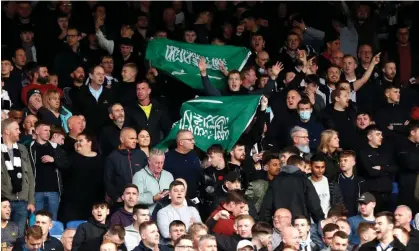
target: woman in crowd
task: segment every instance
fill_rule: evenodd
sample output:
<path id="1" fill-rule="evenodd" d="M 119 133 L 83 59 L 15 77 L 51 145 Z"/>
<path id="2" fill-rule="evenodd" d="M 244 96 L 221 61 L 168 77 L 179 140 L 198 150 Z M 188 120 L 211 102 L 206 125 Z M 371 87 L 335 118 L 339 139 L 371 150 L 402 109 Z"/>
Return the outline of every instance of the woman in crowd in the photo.
<path id="1" fill-rule="evenodd" d="M 325 175 L 329 180 L 334 180 L 337 176 L 339 172 L 339 166 L 338 162 L 339 160 L 338 151 L 340 150 L 339 139 L 338 133 L 334 130 L 329 129 L 322 132 L 319 147 L 318 146 L 319 155 L 323 155 L 326 162 L 326 166 Z"/>
<path id="2" fill-rule="evenodd" d="M 150 148 L 150 144 L 151 140 L 149 132 L 146 130 L 144 129 L 140 131 L 138 135 L 138 143 L 140 150 L 141 150 L 145 153 L 148 158 L 149 156 Z"/>
<path id="3" fill-rule="evenodd" d="M 49 124 L 63 127 L 66 133 L 68 132 L 67 120 L 73 115 L 70 111 L 61 105 L 60 94 L 58 91 L 51 89 L 46 92 L 43 96 L 43 106 L 38 111 L 38 117 L 40 121 L 43 121 Z"/>

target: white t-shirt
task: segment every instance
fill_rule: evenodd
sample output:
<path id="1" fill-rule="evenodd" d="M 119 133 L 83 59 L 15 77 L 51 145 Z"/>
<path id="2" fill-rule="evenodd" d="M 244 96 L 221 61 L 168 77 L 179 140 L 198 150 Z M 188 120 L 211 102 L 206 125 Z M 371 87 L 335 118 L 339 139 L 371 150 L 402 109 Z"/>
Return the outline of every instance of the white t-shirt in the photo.
<path id="1" fill-rule="evenodd" d="M 320 199 L 321 205 L 324 215 L 327 215 L 331 207 L 330 202 L 330 193 L 328 181 L 327 177 L 323 176 L 323 177 L 319 182 L 315 182 L 310 178 L 312 177 L 309 178 L 313 184 L 318 195 Z"/>

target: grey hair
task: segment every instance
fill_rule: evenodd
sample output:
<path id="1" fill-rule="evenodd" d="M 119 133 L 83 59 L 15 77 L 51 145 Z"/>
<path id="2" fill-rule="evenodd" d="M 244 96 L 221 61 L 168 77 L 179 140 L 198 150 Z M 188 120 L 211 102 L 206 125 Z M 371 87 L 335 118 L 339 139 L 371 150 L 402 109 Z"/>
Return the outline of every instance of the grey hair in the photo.
<path id="1" fill-rule="evenodd" d="M 165 154 L 165 152 L 160 149 L 156 148 L 154 148 L 150 150 L 150 155 L 149 153 L 150 158 L 153 156 L 164 156 Z"/>
<path id="2" fill-rule="evenodd" d="M 206 234 L 208 235 L 203 235 L 199 240 L 199 246 L 201 246 L 204 242 L 208 240 L 212 240 L 216 241 L 216 239 L 214 235 Z"/>
<path id="3" fill-rule="evenodd" d="M 296 126 L 291 129 L 290 134 L 291 138 L 293 138 L 295 133 L 300 132 L 300 131 L 308 133 L 307 129 L 303 128 L 299 126 Z"/>

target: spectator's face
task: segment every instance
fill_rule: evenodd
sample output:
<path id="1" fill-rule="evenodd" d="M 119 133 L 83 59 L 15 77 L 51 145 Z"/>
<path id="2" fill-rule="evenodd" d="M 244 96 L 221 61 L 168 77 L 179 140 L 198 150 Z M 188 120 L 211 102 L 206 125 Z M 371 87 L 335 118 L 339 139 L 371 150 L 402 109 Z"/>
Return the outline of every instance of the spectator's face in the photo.
<path id="1" fill-rule="evenodd" d="M 336 97 L 336 103 L 338 103 L 341 107 L 346 108 L 349 106 L 349 93 L 347 91 L 343 91 L 341 92 L 339 97 Z"/>
<path id="2" fill-rule="evenodd" d="M 163 169 L 165 157 L 164 155 L 154 155 L 150 157 L 148 161 L 150 170 L 154 173 L 157 174 L 161 173 Z"/>
<path id="3" fill-rule="evenodd" d="M 337 230 L 333 231 L 324 233 L 323 240 L 323 241 L 327 247 L 330 247 L 332 243 L 333 239 L 333 235 L 339 230 Z"/>
<path id="4" fill-rule="evenodd" d="M 326 166 L 324 161 L 316 161 L 311 163 L 311 172 L 313 176 L 317 178 L 321 178 L 324 174 L 325 170 L 325 166 Z"/>
<path id="5" fill-rule="evenodd" d="M 59 6 L 60 11 L 65 14 L 68 14 L 72 12 L 72 3 L 69 1 L 62 1 Z"/>
<path id="6" fill-rule="evenodd" d="M 228 191 L 236 190 L 240 190 L 241 188 L 241 184 L 240 180 L 235 180 L 237 181 L 226 181 L 226 183 L 225 184 Z"/>
<path id="7" fill-rule="evenodd" d="M 140 225 L 142 223 L 150 220 L 150 213 L 148 209 L 139 209 L 135 215 L 133 215 L 134 220 Z"/>
<path id="8" fill-rule="evenodd" d="M 132 208 L 137 204 L 139 195 L 138 194 L 138 190 L 135 188 L 126 188 L 122 196 L 122 198 L 124 202 L 124 204 L 130 208 Z"/>
<path id="9" fill-rule="evenodd" d="M 83 124 L 81 119 L 77 117 L 72 117 L 74 118 L 70 118 L 69 129 L 70 131 L 76 133 L 74 134 L 78 134 L 82 132 L 83 128 Z"/>
<path id="10" fill-rule="evenodd" d="M 279 174 L 281 166 L 280 164 L 280 160 L 278 159 L 272 159 L 268 162 L 267 167 L 267 172 L 271 175 L 275 177 L 276 176 Z"/>
<path id="11" fill-rule="evenodd" d="M 342 171 L 346 171 L 352 169 L 355 165 L 355 159 L 353 157 L 349 157 L 350 156 L 346 157 L 341 157 L 339 160 L 339 166 L 341 170 Z"/>
<path id="12" fill-rule="evenodd" d="M 61 238 L 61 241 L 63 245 L 65 251 L 66 250 L 71 250 L 72 248 L 73 237 L 74 237 L 76 231 L 74 230 L 66 230 Z"/>
<path id="13" fill-rule="evenodd" d="M 131 38 L 131 36 L 132 36 L 134 32 L 132 28 L 131 27 L 127 25 L 123 25 L 120 30 L 120 34 L 122 38 Z"/>
<path id="14" fill-rule="evenodd" d="M 343 69 L 346 74 L 350 74 L 354 72 L 357 65 L 353 57 L 347 57 L 343 59 Z"/>
<path id="15" fill-rule="evenodd" d="M 397 70 L 396 72 L 396 65 L 392 62 L 385 64 L 384 69 L 383 67 L 383 72 L 385 77 L 390 80 L 393 80 L 395 78 Z"/>
<path id="16" fill-rule="evenodd" d="M 170 194 L 171 202 L 175 204 L 176 205 L 182 205 L 185 200 L 186 192 L 185 187 L 181 185 L 179 185 L 172 188 L 169 193 Z"/>
<path id="17" fill-rule="evenodd" d="M 81 151 L 85 151 L 91 149 L 91 146 L 92 142 L 88 141 L 84 135 L 81 135 L 76 137 L 75 150 L 76 152 L 80 153 Z"/>
<path id="18" fill-rule="evenodd" d="M 114 234 L 106 233 L 104 237 L 104 238 L 110 241 L 115 244 L 115 245 L 119 247 L 121 245 L 124 243 L 124 239 L 120 239 L 118 235 L 119 234 L 112 235 Z"/>
<path id="19" fill-rule="evenodd" d="M 252 234 L 251 229 L 254 224 L 251 220 L 247 219 L 242 219 L 235 224 L 235 228 L 237 232 L 237 234 L 243 238 L 251 238 Z"/>
<path id="20" fill-rule="evenodd" d="M 35 130 L 37 137 L 45 141 L 48 141 L 50 137 L 50 126 L 48 125 L 39 125 Z"/>
<path id="21" fill-rule="evenodd" d="M 295 78 L 296 74 L 293 72 L 287 72 L 285 76 L 284 83 L 287 85 L 289 85 L 294 78 Z"/>
<path id="22" fill-rule="evenodd" d="M 339 68 L 333 67 L 332 67 L 327 70 L 327 80 L 330 82 L 335 83 L 339 81 L 340 77 L 340 72 Z"/>
<path id="23" fill-rule="evenodd" d="M 400 101 L 400 89 L 396 88 L 392 88 L 385 91 L 387 92 L 385 94 L 388 99 L 394 103 L 399 103 Z"/>
<path id="24" fill-rule="evenodd" d="M 230 74 L 228 78 L 228 85 L 230 90 L 235 92 L 240 90 L 240 87 L 242 83 L 240 76 L 240 74 L 236 73 L 232 74 Z"/>
<path id="25" fill-rule="evenodd" d="M 373 240 L 377 237 L 377 233 L 376 232 L 373 228 L 369 228 L 364 236 L 366 238 L 366 242 L 369 242 Z"/>
<path id="26" fill-rule="evenodd" d="M 36 93 L 36 94 L 31 95 L 30 99 L 29 97 L 29 102 L 28 102 L 30 107 L 35 108 L 39 107 L 38 108 L 38 110 L 41 105 L 42 107 L 42 98 L 41 94 Z"/>
<path id="27" fill-rule="evenodd" d="M 413 140 L 413 142 L 418 143 L 419 143 L 419 129 L 415 129 L 417 130 L 412 130 L 410 136 Z"/>
<path id="28" fill-rule="evenodd" d="M 336 51 L 332 53 L 331 58 L 331 62 L 332 64 L 337 66 L 341 68 L 344 66 L 344 58 L 343 60 L 344 54 L 340 51 Z"/>
<path id="29" fill-rule="evenodd" d="M 167 32 L 165 31 L 160 31 L 156 33 L 156 37 L 159 38 L 167 38 Z"/>
<path id="30" fill-rule="evenodd" d="M 252 86 L 255 85 L 257 79 L 256 72 L 252 69 L 248 71 L 245 75 L 245 77 L 247 80 Z"/>
<path id="31" fill-rule="evenodd" d="M 412 215 L 411 214 L 406 208 L 402 207 L 398 208 L 397 208 L 394 213 L 395 221 L 395 226 L 402 226 L 402 227 L 409 224 L 412 219 Z"/>
<path id="32" fill-rule="evenodd" d="M 371 202 L 367 204 L 365 203 L 359 203 L 359 210 L 361 214 L 361 215 L 365 216 L 369 216 L 373 213 L 375 206 L 375 202 Z"/>
<path id="33" fill-rule="evenodd" d="M 100 85 L 102 85 L 104 81 L 105 75 L 104 69 L 101 67 L 95 67 L 95 68 L 92 74 L 89 74 L 89 76 L 93 84 L 94 83 Z"/>
<path id="34" fill-rule="evenodd" d="M 242 214 L 243 209 L 244 211 L 245 206 L 248 206 L 244 203 L 232 203 L 233 207 L 232 212 L 235 217 L 236 217 Z"/>
<path id="35" fill-rule="evenodd" d="M 97 34 L 92 33 L 87 35 L 89 36 L 88 37 L 89 45 L 93 46 L 97 46 L 98 45 L 98 41 L 96 35 Z"/>
<path id="36" fill-rule="evenodd" d="M 117 251 L 117 248 L 115 244 L 113 243 L 104 243 L 106 244 L 102 244 L 100 247 L 100 251 Z"/>
<path id="37" fill-rule="evenodd" d="M 59 26 L 61 30 L 67 30 L 68 28 L 68 18 L 66 17 L 59 17 L 57 20 L 58 26 Z"/>
<path id="38" fill-rule="evenodd" d="M 361 114 L 357 116 L 356 126 L 360 129 L 364 130 L 367 126 L 371 125 L 371 120 L 369 115 L 365 114 Z"/>
<path id="39" fill-rule="evenodd" d="M 39 250 L 42 246 L 43 242 L 43 240 L 42 238 L 38 239 L 33 238 L 35 237 L 30 236 L 29 237 L 25 237 L 25 241 L 26 247 L 28 251 L 35 251 Z"/>
<path id="40" fill-rule="evenodd" d="M 348 243 L 348 239 L 344 239 L 337 236 L 333 238 L 331 247 L 331 251 L 346 251 L 347 249 Z"/>
<path id="41" fill-rule="evenodd" d="M 177 226 L 172 226 L 169 230 L 169 236 L 173 242 L 177 240 L 180 237 L 186 233 L 186 231 L 185 226 L 181 225 Z"/>
<path id="42" fill-rule="evenodd" d="M 135 130 L 128 130 L 130 131 L 125 131 L 121 138 L 121 142 L 124 146 L 126 148 L 131 150 L 136 148 L 137 140 L 137 136 Z"/>
<path id="43" fill-rule="evenodd" d="M 27 60 L 25 51 L 22 49 L 20 49 L 15 52 L 15 57 L 13 59 L 14 62 L 17 66 L 22 67 L 26 65 Z"/>
<path id="44" fill-rule="evenodd" d="M 336 223 L 339 227 L 339 230 L 344 232 L 349 235 L 350 235 L 351 231 L 350 226 L 347 222 L 340 220 L 341 221 L 337 221 Z"/>
<path id="45" fill-rule="evenodd" d="M 137 93 L 137 97 L 139 101 L 142 101 L 148 99 L 151 92 L 151 89 L 150 89 L 148 84 L 146 83 L 141 83 L 137 84 L 137 90 L 136 88 Z"/>
<path id="46" fill-rule="evenodd" d="M 399 28 L 397 31 L 396 37 L 398 42 L 403 45 L 407 44 L 409 41 L 409 32 L 408 28 Z"/>
<path id="47" fill-rule="evenodd" d="M 257 52 L 258 52 L 262 51 L 265 44 L 265 42 L 263 38 L 263 36 L 253 36 L 251 42 L 252 49 L 256 51 Z"/>
<path id="48" fill-rule="evenodd" d="M 380 131 L 371 131 L 368 135 L 368 139 L 371 144 L 375 146 L 381 146 L 383 138 L 382 132 Z"/>
<path id="49" fill-rule="evenodd" d="M 83 83 L 85 79 L 85 73 L 83 68 L 82 67 L 78 67 L 73 73 L 73 78 L 75 82 L 79 83 Z"/>
<path id="50" fill-rule="evenodd" d="M 109 214 L 109 208 L 108 210 L 107 206 L 101 205 L 99 206 L 95 206 L 92 211 L 92 214 L 96 221 L 101 222 L 105 222 L 106 220 L 106 218 Z"/>
<path id="51" fill-rule="evenodd" d="M 299 48 L 300 42 L 300 38 L 296 35 L 291 34 L 290 36 L 289 34 L 286 40 L 286 45 L 289 50 L 293 51 L 297 50 L 298 46 Z"/>
<path id="52" fill-rule="evenodd" d="M 298 102 L 301 100 L 301 96 L 297 91 L 293 90 L 292 90 L 288 92 L 287 97 L 287 105 L 288 109 L 294 110 L 297 109 Z"/>
<path id="53" fill-rule="evenodd" d="M 264 68 L 266 63 L 269 61 L 269 55 L 267 53 L 261 52 L 257 55 L 256 61 L 257 65 Z M 255 73 L 255 78 L 256 78 L 256 74 Z M 258 79 L 254 80 L 256 81 Z"/>
<path id="54" fill-rule="evenodd" d="M 293 246 L 297 248 L 299 248 L 299 233 L 297 229 L 296 228 L 292 228 L 287 231 L 289 232 L 284 231 L 283 236 L 283 242 L 288 245 Z"/>
<path id="55" fill-rule="evenodd" d="M 199 251 L 217 251 L 217 244 L 216 240 L 207 240 L 202 243 L 201 244 L 198 248 Z"/>
<path id="56" fill-rule="evenodd" d="M 113 59 L 111 58 L 106 57 L 102 59 L 101 66 L 104 68 L 105 72 L 105 73 L 110 74 L 113 72 L 114 66 Z"/>
<path id="57" fill-rule="evenodd" d="M 104 6 L 99 6 L 96 10 L 95 15 L 98 17 L 106 17 L 106 10 Z"/>
<path id="58" fill-rule="evenodd" d="M 48 80 L 48 84 L 54 85 L 54 86 L 58 87 L 58 76 L 54 75 L 49 75 Z"/>
<path id="59" fill-rule="evenodd" d="M 309 144 L 309 136 L 307 132 L 303 131 L 298 131 L 297 133 L 296 131 L 293 137 L 294 145 L 299 146 L 308 146 Z"/>
<path id="60" fill-rule="evenodd" d="M 81 119 L 82 125 L 82 129 L 83 131 L 86 127 L 86 120 L 84 116 L 83 115 L 79 115 L 77 116 Z"/>
<path id="61" fill-rule="evenodd" d="M 24 18 L 29 18 L 32 12 L 32 7 L 30 3 L 19 3 L 18 6 L 18 13 L 19 17 Z"/>
<path id="62" fill-rule="evenodd" d="M 116 122 L 123 123 L 125 119 L 125 114 L 124 109 L 121 105 L 117 104 L 115 104 L 112 108 L 112 112 L 110 116 L 111 119 Z"/>
<path id="63" fill-rule="evenodd" d="M 329 145 L 334 148 L 339 148 L 339 138 L 337 134 L 333 134 L 333 135 L 330 140 Z"/>
<path id="64" fill-rule="evenodd" d="M 31 31 L 27 31 L 20 33 L 20 37 L 22 41 L 22 42 L 27 43 L 31 43 L 33 41 L 34 33 Z"/>
<path id="65" fill-rule="evenodd" d="M 377 234 L 377 238 L 378 240 L 382 240 L 387 234 L 388 232 L 392 232 L 394 227 L 394 225 L 388 222 L 385 216 L 380 217 L 376 218 L 375 227 L 376 232 Z"/>
<path id="66" fill-rule="evenodd" d="M 194 250 L 193 249 L 193 241 L 191 240 L 186 239 L 182 239 L 175 248 L 175 251 Z"/>
<path id="67" fill-rule="evenodd" d="M 361 63 L 367 64 L 371 62 L 372 58 L 372 50 L 371 46 L 367 45 L 364 45 L 360 47 L 358 51 L 358 58 L 360 59 Z"/>
<path id="68" fill-rule="evenodd" d="M 120 45 L 120 51 L 123 57 L 128 57 L 132 51 L 133 47 L 130 45 L 122 45 L 124 44 Z"/>
<path id="69" fill-rule="evenodd" d="M 194 31 L 185 31 L 184 34 L 184 40 L 188 43 L 194 43 L 197 37 L 196 32 Z"/>
<path id="70" fill-rule="evenodd" d="M 138 142 L 140 147 L 149 147 L 150 145 L 151 140 L 150 139 L 150 135 L 147 130 L 142 130 L 138 135 Z"/>
<path id="71" fill-rule="evenodd" d="M 308 224 L 307 220 L 303 219 L 296 219 L 294 222 L 294 226 L 297 230 L 300 238 L 306 238 L 310 229 L 310 225 Z"/>
<path id="72" fill-rule="evenodd" d="M 13 67 L 10 61 L 8 60 L 2 60 L 1 63 L 1 74 L 2 76 L 7 75 L 13 70 Z"/>
<path id="73" fill-rule="evenodd" d="M 259 83 L 258 87 L 261 89 L 263 89 L 266 85 L 268 81 L 269 77 L 265 76 L 263 76 L 259 78 Z"/>
<path id="74" fill-rule="evenodd" d="M 52 227 L 52 223 L 51 219 L 47 216 L 37 215 L 35 218 L 35 225 L 40 226 L 42 228 L 42 232 L 44 233 L 49 232 L 49 231 Z"/>
<path id="75" fill-rule="evenodd" d="M 11 210 L 10 202 L 8 201 L 3 201 L 5 202 L 1 202 L 1 219 L 2 221 L 6 221 L 10 220 Z"/>
<path id="76" fill-rule="evenodd" d="M 288 159 L 292 154 L 288 153 L 289 152 L 285 152 L 280 155 L 280 159 L 281 167 L 285 166 Z"/>
<path id="77" fill-rule="evenodd" d="M 130 82 L 135 80 L 137 72 L 136 71 L 136 70 L 131 67 L 123 67 L 121 75 L 122 75 L 123 81 Z"/>
<path id="78" fill-rule="evenodd" d="M 336 39 L 336 40 L 329 42 L 327 44 L 328 47 L 332 53 L 338 51 L 340 51 L 340 39 Z"/>
<path id="79" fill-rule="evenodd" d="M 67 30 L 67 37 L 66 35 L 67 44 L 71 47 L 77 46 L 81 38 L 77 30 L 75 29 L 71 29 Z"/>
<path id="80" fill-rule="evenodd" d="M 359 21 L 364 21 L 368 19 L 369 15 L 369 7 L 366 5 L 361 5 L 357 8 L 356 12 L 356 16 Z"/>
<path id="81" fill-rule="evenodd" d="M 247 31 L 252 31 L 253 27 L 254 27 L 255 23 L 254 19 L 246 18 L 244 19 L 243 19 L 242 23 Z"/>
<path id="82" fill-rule="evenodd" d="M 55 133 L 54 133 L 51 139 L 51 141 L 58 144 L 58 145 L 62 145 L 64 144 L 65 136 L 66 135 Z"/>
<path id="83" fill-rule="evenodd" d="M 214 152 L 208 155 L 208 162 L 214 167 L 222 167 L 224 163 L 224 158 L 222 153 L 216 153 Z"/>
<path id="84" fill-rule="evenodd" d="M 59 94 L 52 94 L 54 95 L 50 95 L 48 101 L 49 106 L 53 109 L 58 110 L 60 107 L 60 98 Z"/>
<path id="85" fill-rule="evenodd" d="M 148 23 L 148 18 L 145 16 L 141 16 L 137 18 L 137 27 L 141 29 L 147 29 L 149 24 Z"/>
<path id="86" fill-rule="evenodd" d="M 223 25 L 223 33 L 224 37 L 229 38 L 230 38 L 233 32 L 233 28 L 231 24 L 229 23 L 227 23 Z"/>
<path id="87" fill-rule="evenodd" d="M 282 231 L 285 227 L 287 227 L 291 226 L 291 213 L 288 211 L 279 209 L 278 211 L 277 209 L 273 217 L 273 222 L 274 226 L 278 231 Z"/>
<path id="88" fill-rule="evenodd" d="M 175 11 L 171 8 L 168 8 L 164 10 L 163 16 L 163 20 L 167 25 L 171 25 L 175 24 L 176 16 L 176 15 Z"/>
<path id="89" fill-rule="evenodd" d="M 197 247 L 199 243 L 200 238 L 203 236 L 208 234 L 207 230 L 203 229 L 202 229 L 198 231 L 192 236 L 194 241 L 194 246 Z"/>
<path id="90" fill-rule="evenodd" d="M 158 245 L 160 236 L 157 226 L 155 224 L 151 224 L 153 225 L 150 225 L 141 232 L 141 238 L 142 240 L 150 245 Z"/>
<path id="91" fill-rule="evenodd" d="M 192 133 L 193 132 L 184 132 L 180 137 L 178 142 L 178 146 L 182 146 L 185 149 L 190 151 L 194 149 L 195 143 L 195 139 Z"/>
<path id="92" fill-rule="evenodd" d="M 231 151 L 230 155 L 231 154 L 233 158 L 240 161 L 244 161 L 245 157 L 245 146 L 237 146 Z"/>

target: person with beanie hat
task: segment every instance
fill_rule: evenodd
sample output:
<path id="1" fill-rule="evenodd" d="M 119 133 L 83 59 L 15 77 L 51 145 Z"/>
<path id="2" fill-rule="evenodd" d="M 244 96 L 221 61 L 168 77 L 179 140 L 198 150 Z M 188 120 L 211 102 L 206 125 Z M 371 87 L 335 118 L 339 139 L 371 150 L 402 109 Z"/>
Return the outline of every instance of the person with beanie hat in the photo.
<path id="1" fill-rule="evenodd" d="M 30 89 L 32 90 L 28 91 L 27 98 L 25 101 L 25 102 L 27 105 L 26 109 L 25 107 L 24 110 L 24 117 L 26 117 L 29 115 L 36 115 L 38 111 L 42 106 L 42 100 L 41 91 L 38 89 Z"/>

